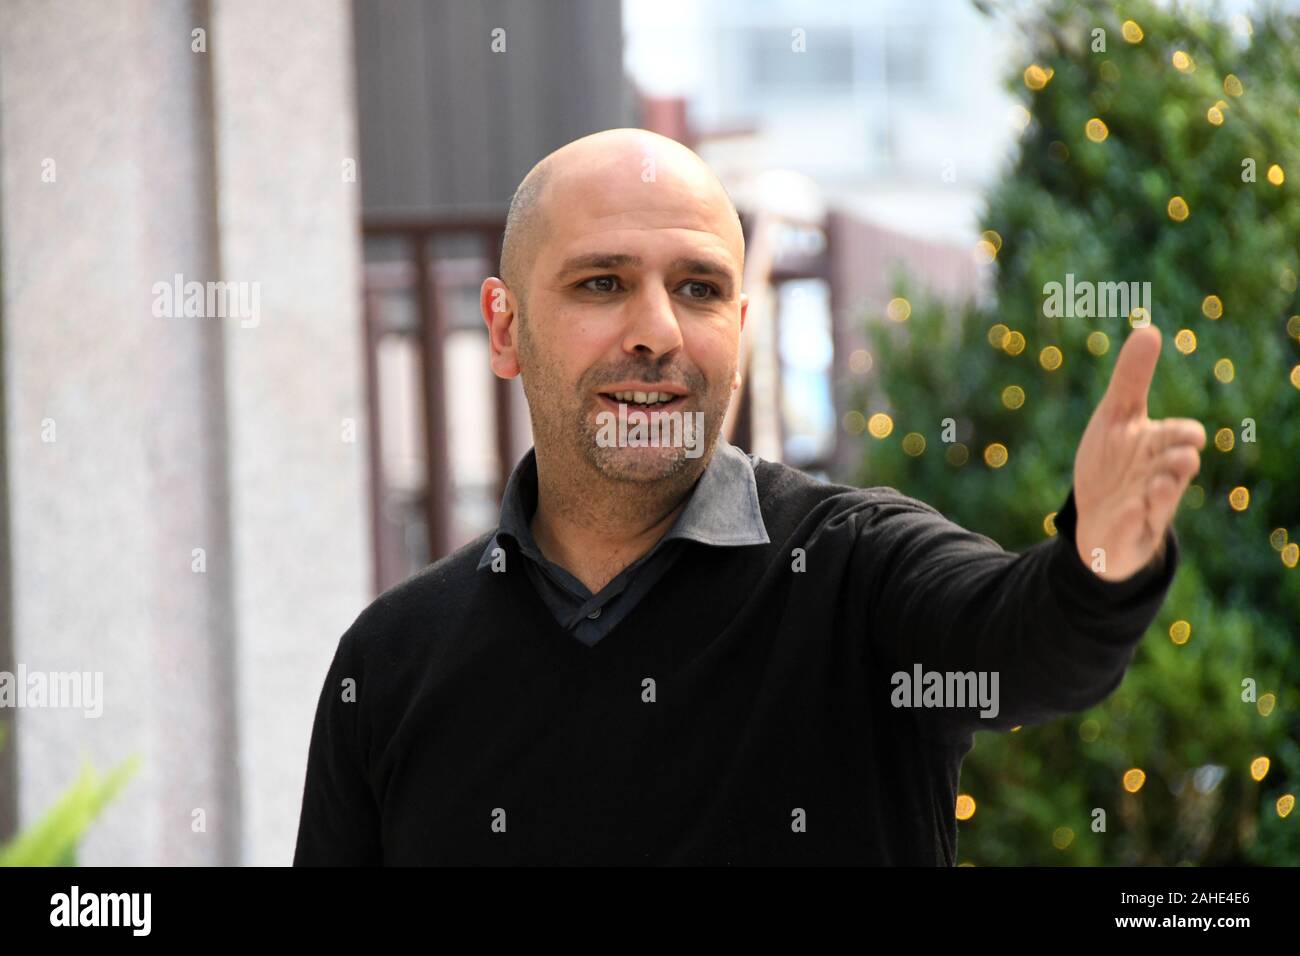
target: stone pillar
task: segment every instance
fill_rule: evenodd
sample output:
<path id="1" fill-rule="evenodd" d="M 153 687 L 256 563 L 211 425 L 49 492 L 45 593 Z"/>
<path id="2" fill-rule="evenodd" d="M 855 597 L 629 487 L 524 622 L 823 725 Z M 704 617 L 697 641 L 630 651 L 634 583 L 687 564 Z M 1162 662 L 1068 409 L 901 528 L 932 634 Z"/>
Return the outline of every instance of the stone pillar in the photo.
<path id="1" fill-rule="evenodd" d="M 229 411 L 232 552 L 238 637 L 237 730 L 240 742 L 244 861 L 254 864 L 288 863 L 292 857 L 311 720 L 326 668 L 342 633 L 369 600 L 372 575 L 365 435 L 364 339 L 360 313 L 360 205 L 350 4 L 341 0 L 264 3 L 257 0 L 217 0 L 213 5 L 212 41 L 221 265 L 226 277 L 261 282 L 261 319 L 256 329 L 224 323 L 226 404 Z"/>
<path id="2" fill-rule="evenodd" d="M 84 3 L 18 1 L 0 5 L 0 269 L 13 661 L 30 671 L 102 673 L 102 717 L 36 706 L 17 710 L 15 750 L 20 826 L 29 825 L 54 803 L 87 757 L 103 771 L 138 753 L 141 769 L 88 832 L 78 859 L 91 865 L 286 863 L 290 860 L 312 710 L 336 638 L 368 600 L 370 579 L 359 291 L 358 186 L 343 175 L 344 161 L 355 156 L 349 7 L 338 2 Z M 159 288 L 183 280 L 234 283 L 257 308 L 251 315 L 218 308 L 187 318 L 182 302 L 159 308 Z M 344 419 L 356 419 L 356 442 L 346 441 Z"/>

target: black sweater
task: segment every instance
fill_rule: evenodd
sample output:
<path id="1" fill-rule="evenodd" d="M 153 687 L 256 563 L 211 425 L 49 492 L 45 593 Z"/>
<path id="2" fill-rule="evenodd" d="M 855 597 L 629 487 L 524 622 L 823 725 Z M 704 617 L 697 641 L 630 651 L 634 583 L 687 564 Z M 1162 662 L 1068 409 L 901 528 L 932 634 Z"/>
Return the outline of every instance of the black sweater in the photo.
<path id="1" fill-rule="evenodd" d="M 719 550 L 691 544 L 625 621 L 591 648 L 561 629 L 530 584 L 520 555 L 507 552 L 506 571 L 475 570 L 486 534 L 378 597 L 343 634 L 320 696 L 310 746 L 294 864 L 955 864 L 957 837 L 954 809 L 961 763 L 977 729 L 1007 730 L 1088 708 L 1113 692 L 1173 578 L 1179 547 L 1171 529 L 1162 560 L 1121 583 L 1098 579 L 1075 552 L 1073 493 L 1056 517 L 1057 534 L 1017 556 L 892 489 L 823 484 L 786 465 L 759 460 L 755 475 L 770 544 Z M 923 672 L 998 672 L 999 713 L 981 718 L 979 707 L 901 707 L 893 674 Z"/>

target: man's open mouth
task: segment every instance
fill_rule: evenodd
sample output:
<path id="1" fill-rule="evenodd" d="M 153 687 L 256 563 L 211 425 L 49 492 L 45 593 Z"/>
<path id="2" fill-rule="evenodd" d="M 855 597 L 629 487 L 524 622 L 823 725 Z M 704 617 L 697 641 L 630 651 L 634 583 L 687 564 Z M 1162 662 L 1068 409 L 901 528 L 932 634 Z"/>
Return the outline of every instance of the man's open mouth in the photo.
<path id="1" fill-rule="evenodd" d="M 625 405 L 629 411 L 660 412 L 679 410 L 684 405 L 686 396 L 658 391 L 620 391 L 600 392 L 600 397 L 609 409 L 617 411 L 619 404 Z"/>

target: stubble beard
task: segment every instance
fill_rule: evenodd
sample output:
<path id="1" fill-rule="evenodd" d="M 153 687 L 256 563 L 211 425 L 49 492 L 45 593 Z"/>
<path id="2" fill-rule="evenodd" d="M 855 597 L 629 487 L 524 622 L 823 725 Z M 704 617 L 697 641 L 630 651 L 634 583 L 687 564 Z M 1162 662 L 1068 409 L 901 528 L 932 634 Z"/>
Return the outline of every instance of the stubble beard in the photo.
<path id="1" fill-rule="evenodd" d="M 631 432 L 638 417 L 644 414 L 646 435 L 657 435 L 664 439 L 688 437 L 690 442 L 677 441 L 655 446 L 623 447 L 603 444 L 599 439 L 603 431 L 607 434 L 598 415 L 609 410 L 599 399 L 588 394 L 573 420 L 570 432 L 577 436 L 579 448 L 589 465 L 610 481 L 635 484 L 658 483 L 687 485 L 694 481 L 709 458 L 718 436 L 729 395 L 721 399 L 701 389 L 703 376 L 695 376 L 699 381 L 688 384 L 691 393 L 685 406 L 673 413 L 638 412 L 629 407 L 627 429 Z M 661 429 L 655 416 L 672 416 Z M 693 436 L 683 429 L 695 429 Z"/>
<path id="2" fill-rule="evenodd" d="M 575 388 L 562 382 L 558 365 L 534 347 L 525 324 L 521 330 L 519 348 L 530 373 L 523 381 L 532 415 L 535 444 L 562 451 L 564 458 L 576 465 L 580 460 L 608 481 L 631 484 L 663 483 L 666 491 L 678 485 L 688 486 L 696 480 L 713 452 L 732 393 L 709 382 L 696 369 L 687 372 L 682 380 L 669 374 L 661 380 L 684 385 L 690 393 L 686 404 L 676 414 L 700 422 L 698 411 L 703 413 L 701 424 L 688 447 L 682 444 L 653 447 L 603 447 L 599 437 L 603 431 L 599 412 L 610 411 L 595 393 L 600 382 L 609 380 L 609 374 L 584 375 Z M 578 397 L 578 408 L 560 406 L 557 401 L 569 396 Z M 658 376 L 633 372 L 619 377 L 642 377 L 651 384 Z M 728 384 L 734 376 L 734 368 L 721 381 Z"/>

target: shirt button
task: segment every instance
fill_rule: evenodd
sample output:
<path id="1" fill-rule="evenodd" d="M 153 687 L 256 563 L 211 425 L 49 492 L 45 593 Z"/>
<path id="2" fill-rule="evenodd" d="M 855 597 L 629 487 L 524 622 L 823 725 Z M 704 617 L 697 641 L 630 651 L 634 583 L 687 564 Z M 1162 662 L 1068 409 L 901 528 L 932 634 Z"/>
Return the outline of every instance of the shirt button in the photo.
<path id="1" fill-rule="evenodd" d="M 593 620 L 597 619 L 601 613 L 601 608 L 594 609 L 594 611 L 587 615 L 588 619 Z"/>

